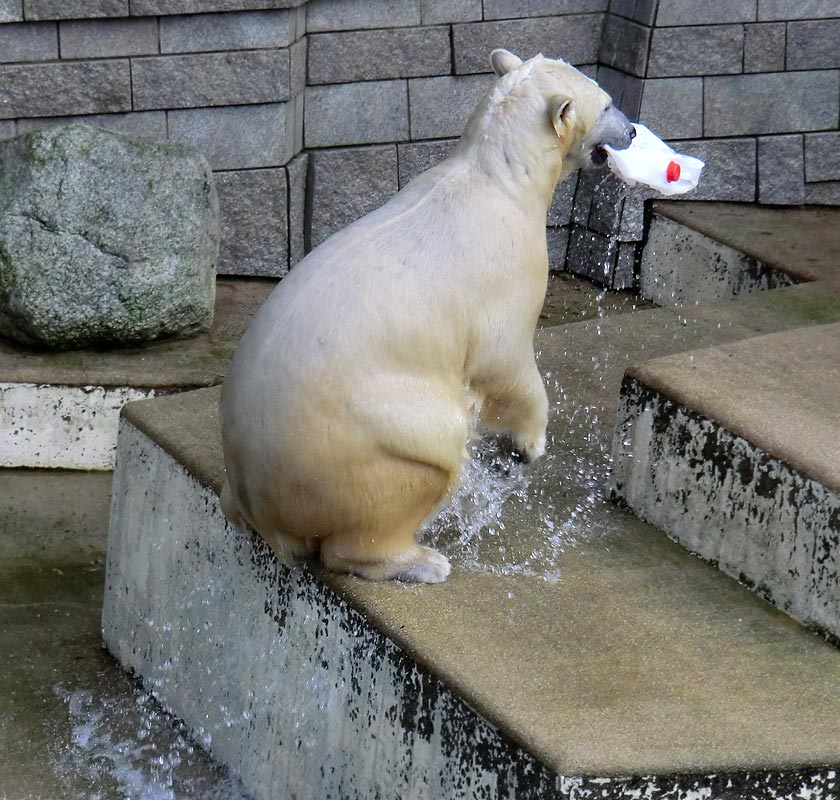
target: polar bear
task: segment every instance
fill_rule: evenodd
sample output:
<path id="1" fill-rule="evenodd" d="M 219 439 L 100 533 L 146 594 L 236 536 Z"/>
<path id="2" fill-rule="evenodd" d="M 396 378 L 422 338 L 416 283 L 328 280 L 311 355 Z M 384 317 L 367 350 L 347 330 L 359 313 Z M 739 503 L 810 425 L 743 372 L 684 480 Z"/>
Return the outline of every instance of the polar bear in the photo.
<path id="1" fill-rule="evenodd" d="M 629 146 L 634 129 L 599 86 L 567 63 L 538 56 L 524 62 L 506 50 L 494 50 L 490 62 L 500 79 L 479 103 L 451 157 L 416 178 L 384 205 L 337 233 L 306 256 L 273 291 L 242 338 L 224 382 L 220 406 L 226 474 L 221 500 L 224 513 L 234 523 L 248 522 L 287 564 L 319 552 L 326 568 L 375 580 L 443 582 L 451 569 L 446 557 L 417 543 L 415 533 L 457 487 L 465 458 L 471 418 L 477 414 L 486 430 L 508 434 L 526 462 L 537 458 L 545 451 L 548 401 L 534 355 L 533 338 L 548 282 L 546 216 L 556 182 L 575 170 L 605 160 L 602 143 L 620 149 Z"/>

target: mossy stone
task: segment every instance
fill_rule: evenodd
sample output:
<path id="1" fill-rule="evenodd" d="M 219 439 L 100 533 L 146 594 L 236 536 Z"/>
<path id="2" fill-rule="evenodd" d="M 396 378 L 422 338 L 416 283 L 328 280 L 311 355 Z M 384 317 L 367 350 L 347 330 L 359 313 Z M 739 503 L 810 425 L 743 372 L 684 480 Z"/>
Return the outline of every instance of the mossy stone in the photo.
<path id="1" fill-rule="evenodd" d="M 0 334 L 23 344 L 54 349 L 131 344 L 193 335 L 208 330 L 212 321 L 219 242 L 218 202 L 209 166 L 199 153 L 183 144 L 159 144 L 81 125 L 71 125 L 47 131 L 38 131 L 0 143 Z"/>

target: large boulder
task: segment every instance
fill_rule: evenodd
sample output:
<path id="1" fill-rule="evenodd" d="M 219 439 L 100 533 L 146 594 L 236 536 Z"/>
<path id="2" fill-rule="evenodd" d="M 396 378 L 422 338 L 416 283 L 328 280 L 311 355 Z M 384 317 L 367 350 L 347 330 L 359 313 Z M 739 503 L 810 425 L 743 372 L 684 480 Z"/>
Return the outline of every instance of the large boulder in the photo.
<path id="1" fill-rule="evenodd" d="M 193 335 L 208 329 L 212 321 L 219 242 L 218 204 L 209 165 L 194 149 L 174 143 L 155 143 L 81 125 L 71 125 L 47 131 L 34 132 L 0 143 L 0 334 L 24 344 L 57 349 L 134 343 Z"/>

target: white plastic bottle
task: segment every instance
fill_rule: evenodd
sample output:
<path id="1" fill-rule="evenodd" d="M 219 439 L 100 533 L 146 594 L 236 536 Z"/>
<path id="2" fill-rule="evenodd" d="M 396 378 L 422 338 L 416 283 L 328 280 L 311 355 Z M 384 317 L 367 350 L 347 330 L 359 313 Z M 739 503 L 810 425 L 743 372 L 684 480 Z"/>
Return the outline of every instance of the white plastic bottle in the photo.
<path id="1" fill-rule="evenodd" d="M 641 183 L 654 189 L 665 195 L 682 194 L 695 188 L 705 164 L 702 160 L 678 153 L 643 125 L 635 122 L 636 135 L 628 149 L 616 150 L 604 144 L 610 169 L 630 186 Z"/>

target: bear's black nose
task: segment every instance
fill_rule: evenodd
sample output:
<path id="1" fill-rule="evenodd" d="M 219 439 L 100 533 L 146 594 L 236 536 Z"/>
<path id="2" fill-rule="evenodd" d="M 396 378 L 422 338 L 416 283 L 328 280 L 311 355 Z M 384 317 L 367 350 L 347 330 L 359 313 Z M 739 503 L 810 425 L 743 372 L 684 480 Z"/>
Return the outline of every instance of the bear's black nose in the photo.
<path id="1" fill-rule="evenodd" d="M 629 137 L 631 141 L 636 137 L 636 132 L 635 128 L 631 123 L 629 131 Z"/>

